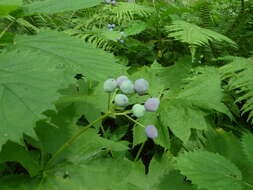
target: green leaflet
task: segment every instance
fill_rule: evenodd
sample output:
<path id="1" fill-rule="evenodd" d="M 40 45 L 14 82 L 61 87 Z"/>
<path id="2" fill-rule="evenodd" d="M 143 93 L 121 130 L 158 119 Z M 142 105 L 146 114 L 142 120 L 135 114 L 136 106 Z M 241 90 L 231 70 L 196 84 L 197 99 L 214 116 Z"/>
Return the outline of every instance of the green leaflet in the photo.
<path id="1" fill-rule="evenodd" d="M 116 76 L 124 67 L 116 63 L 115 64 L 115 59 L 112 54 L 107 53 L 100 49 L 96 49 L 89 44 L 82 41 L 76 38 L 68 36 L 68 35 L 61 32 L 46 30 L 47 31 L 42 31 L 35 36 L 18 36 L 16 40 L 16 45 L 13 47 L 18 50 L 22 49 L 22 50 L 26 49 L 30 51 L 34 51 L 50 59 L 51 63 L 56 65 L 68 76 L 73 76 L 77 74 L 82 74 L 90 79 L 95 80 L 103 80 L 110 76 Z"/>
<path id="2" fill-rule="evenodd" d="M 193 152 L 189 152 L 181 155 L 177 158 L 177 167 L 181 172 L 184 175 L 200 188 L 203 188 L 209 190 L 227 190 L 228 186 L 232 190 L 242 190 L 242 176 L 241 172 L 233 163 L 222 156 L 221 155 L 205 151 L 197 151 Z"/>
<path id="3" fill-rule="evenodd" d="M 46 0 L 42 1 L 38 1 L 30 3 L 25 6 L 26 14 L 28 15 L 32 15 L 38 13 L 47 14 L 51 14 L 63 12 L 68 11 L 75 11 L 81 9 L 92 7 L 97 5 L 104 1 L 102 0 L 84 0 L 86 1 L 80 0 L 74 0 L 76 1 L 68 0 Z"/>
<path id="4" fill-rule="evenodd" d="M 34 52 L 22 51 L 21 52 L 14 51 L 7 53 L 0 55 L 0 120 L 0 148 L 8 139 L 18 143 L 19 143 L 24 133 L 29 135 L 35 137 L 33 129 L 35 122 L 42 117 L 41 113 L 45 110 L 53 107 L 52 102 L 56 100 L 58 97 L 57 89 L 64 87 L 64 77 L 61 70 L 57 69 L 55 65 L 47 58 Z"/>
<path id="5" fill-rule="evenodd" d="M 22 6 L 22 0 L 1 0 L 0 3 L 0 18 L 1 16 L 5 16 L 7 15 L 13 11 L 14 11 Z"/>

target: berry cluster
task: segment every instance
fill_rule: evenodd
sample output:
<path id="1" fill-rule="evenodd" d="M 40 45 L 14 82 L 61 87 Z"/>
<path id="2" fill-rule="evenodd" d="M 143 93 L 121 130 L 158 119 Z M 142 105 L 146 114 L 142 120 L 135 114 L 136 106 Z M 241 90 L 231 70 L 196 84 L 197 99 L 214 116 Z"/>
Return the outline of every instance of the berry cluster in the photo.
<path id="1" fill-rule="evenodd" d="M 104 82 L 104 91 L 108 93 L 114 92 L 117 88 L 123 93 L 120 93 L 115 95 L 114 100 L 115 105 L 122 107 L 125 107 L 129 105 L 129 100 L 127 96 L 128 95 L 135 93 L 139 94 L 137 95 L 142 95 L 146 94 L 149 88 L 149 82 L 142 78 L 135 81 L 134 83 L 130 80 L 129 80 L 127 76 L 121 76 L 116 79 L 116 80 L 112 78 L 108 79 Z M 132 110 L 133 115 L 138 118 L 144 116 L 145 112 L 154 112 L 158 109 L 160 102 L 159 98 L 148 98 L 144 104 L 145 105 L 137 104 L 133 105 Z M 158 136 L 158 132 L 156 127 L 152 125 L 149 125 L 145 127 L 145 129 L 146 135 L 152 139 Z"/>
<path id="2" fill-rule="evenodd" d="M 105 0 L 106 5 L 107 4 L 116 5 L 117 1 L 116 3 L 116 0 Z"/>

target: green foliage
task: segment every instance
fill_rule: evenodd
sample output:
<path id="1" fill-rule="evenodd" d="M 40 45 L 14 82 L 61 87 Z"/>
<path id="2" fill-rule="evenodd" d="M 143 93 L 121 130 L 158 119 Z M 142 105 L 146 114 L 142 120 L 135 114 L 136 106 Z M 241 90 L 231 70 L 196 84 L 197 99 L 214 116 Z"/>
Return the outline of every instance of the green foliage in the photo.
<path id="1" fill-rule="evenodd" d="M 244 0 L 240 1 L 233 0 L 217 1 L 206 0 L 190 1 L 145 0 L 139 1 L 130 1 L 117 0 L 116 4 L 106 3 L 102 0 L 62 0 L 0 0 L 0 189 L 7 190 L 98 190 L 163 190 L 167 189 L 192 190 L 253 190 L 253 184 L 253 137 L 252 133 L 253 113 L 253 70 L 252 66 L 253 12 L 252 2 Z M 124 107 L 116 105 L 115 98 L 117 94 L 124 94 L 119 85 L 109 93 L 104 91 L 103 84 L 106 79 L 113 79 L 125 75 L 133 82 L 139 79 L 145 79 L 149 84 L 148 91 L 140 95 L 137 90 L 131 94 L 127 94 L 128 104 Z M 154 98 L 160 102 L 157 112 L 145 112 L 142 117 L 137 118 L 132 109 L 135 104 L 143 105 L 149 98 Z M 150 136 L 146 131 L 146 126 L 154 125 L 155 134 Z"/>

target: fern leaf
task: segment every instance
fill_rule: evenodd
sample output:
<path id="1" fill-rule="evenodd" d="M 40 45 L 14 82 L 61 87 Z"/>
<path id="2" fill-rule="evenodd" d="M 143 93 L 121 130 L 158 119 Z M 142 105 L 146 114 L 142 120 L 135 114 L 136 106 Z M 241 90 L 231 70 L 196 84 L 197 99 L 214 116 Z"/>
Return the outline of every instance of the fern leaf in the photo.
<path id="1" fill-rule="evenodd" d="M 189 23 L 181 20 L 176 20 L 178 21 L 173 21 L 172 25 L 166 27 L 167 31 L 169 32 L 168 36 L 180 41 L 184 43 L 187 43 L 192 46 L 192 45 L 197 46 L 208 46 L 209 42 L 209 41 L 220 42 L 220 43 L 224 42 L 233 47 L 237 47 L 236 43 L 232 40 L 225 36 L 214 31 L 208 29 L 202 28 L 194 24 Z"/>
<path id="2" fill-rule="evenodd" d="M 119 2 L 116 7 L 114 7 L 110 10 L 112 14 L 115 14 L 117 18 L 117 19 L 122 20 L 133 20 L 136 15 L 139 16 L 143 17 L 147 17 L 154 12 L 154 9 L 152 8 L 141 5 L 139 5 L 135 3 L 129 3 Z"/>
<path id="3" fill-rule="evenodd" d="M 220 72 L 222 76 L 223 80 L 229 81 L 228 82 L 228 89 L 232 91 L 235 91 L 237 95 L 236 100 L 236 102 L 242 102 L 243 104 L 242 109 L 241 107 L 242 115 L 248 112 L 249 113 L 248 118 L 248 122 L 249 120 L 252 124 L 253 122 L 253 86 L 253 66 L 250 60 L 249 59 L 241 58 L 237 58 L 235 57 L 230 64 L 228 64 L 220 68 Z"/>

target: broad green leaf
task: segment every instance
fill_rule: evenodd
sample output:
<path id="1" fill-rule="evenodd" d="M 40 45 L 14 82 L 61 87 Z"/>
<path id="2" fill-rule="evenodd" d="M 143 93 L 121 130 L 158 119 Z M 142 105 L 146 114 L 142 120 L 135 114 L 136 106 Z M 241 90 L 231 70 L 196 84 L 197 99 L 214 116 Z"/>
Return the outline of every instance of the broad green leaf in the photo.
<path id="1" fill-rule="evenodd" d="M 37 135 L 40 140 L 42 147 L 41 147 L 45 153 L 49 153 L 54 154 L 63 145 L 71 138 L 77 135 L 83 127 L 76 126 L 75 107 L 72 105 L 62 109 L 57 113 L 52 112 L 46 114 L 50 117 L 51 124 L 44 121 L 38 122 L 38 126 L 36 127 L 36 131 Z M 109 150 L 114 151 L 124 151 L 128 150 L 128 146 L 122 143 L 124 142 L 115 142 L 111 140 L 100 137 L 96 129 L 88 129 L 64 149 L 61 154 L 58 155 L 56 162 L 60 160 L 66 160 L 71 161 L 76 164 L 82 160 L 88 159 L 99 153 Z"/>
<path id="2" fill-rule="evenodd" d="M 80 9 L 89 8 L 97 5 L 104 1 L 102 0 L 74 0 L 76 1 L 68 0 L 46 0 L 42 1 L 36 1 L 26 5 L 25 7 L 26 9 L 27 14 L 31 15 L 34 14 L 40 13 L 41 14 L 51 14 L 63 12 L 68 11 L 75 11 Z"/>
<path id="3" fill-rule="evenodd" d="M 232 119 L 234 119 L 228 108 L 224 105 L 223 100 L 223 91 L 221 87 L 221 82 L 219 74 L 217 69 L 210 67 L 205 67 L 197 70 L 198 74 L 195 74 L 192 78 L 188 79 L 188 83 L 178 92 L 170 92 L 166 94 L 167 100 L 164 100 L 161 104 L 160 114 L 162 123 L 170 128 L 174 134 L 182 140 L 182 141 L 187 142 L 191 134 L 191 128 L 194 129 L 207 130 L 207 121 L 205 120 L 205 116 L 212 112 L 216 111 L 225 114 Z"/>
<path id="4" fill-rule="evenodd" d="M 61 32 L 53 31 L 46 30 L 41 32 L 34 36 L 18 36 L 14 47 L 19 50 L 22 49 L 22 50 L 26 49 L 30 51 L 34 51 L 50 59 L 52 64 L 58 64 L 58 68 L 59 67 L 68 74 L 74 75 L 78 74 L 82 74 L 90 79 L 95 80 L 103 80 L 110 76 L 117 76 L 119 72 L 124 68 L 115 62 L 115 59 L 113 55 L 105 52 L 103 50 L 95 48 L 79 39 L 69 36 Z"/>
<path id="5" fill-rule="evenodd" d="M 133 146 L 137 146 L 135 145 L 145 142 L 147 140 L 147 136 L 146 135 L 143 127 L 136 125 L 134 125 L 133 130 Z"/>
<path id="6" fill-rule="evenodd" d="M 181 190 L 197 190 L 197 188 L 188 182 L 188 183 L 184 180 L 184 176 L 179 173 L 180 172 L 173 170 L 175 171 L 170 172 L 167 174 L 163 176 L 162 176 L 160 184 L 157 185 L 157 189 L 162 190 Z"/>
<path id="7" fill-rule="evenodd" d="M 165 84 L 161 81 L 160 77 L 157 77 L 156 73 L 156 69 L 152 66 L 151 67 L 145 66 L 139 69 L 133 74 L 132 74 L 130 78 L 134 81 L 140 78 L 142 78 L 146 79 L 149 83 L 149 87 L 148 94 L 151 96 L 159 96 L 159 95 L 162 91 L 164 88 Z"/>
<path id="8" fill-rule="evenodd" d="M 21 164 L 29 173 L 32 177 L 36 175 L 37 175 L 40 170 L 39 159 L 39 155 L 37 155 L 31 152 L 28 152 L 25 148 L 20 145 L 17 144 L 10 141 L 9 141 L 2 147 L 2 151 L 0 153 L 0 163 L 11 162 L 17 162 Z"/>
<path id="9" fill-rule="evenodd" d="M 222 156 L 221 155 L 205 151 L 197 151 L 193 152 L 189 152 L 181 155 L 177 158 L 177 167 L 181 172 L 184 175 L 200 188 L 203 188 L 209 190 L 227 190 L 228 186 L 232 190 L 242 190 L 242 176 L 241 172 L 233 163 Z"/>
<path id="10" fill-rule="evenodd" d="M 160 113 L 161 121 L 163 125 L 169 127 L 174 134 L 184 142 L 186 143 L 189 138 L 191 134 L 191 129 L 195 129 L 206 130 L 207 128 L 207 124 L 205 118 L 205 113 L 202 111 L 198 109 L 193 107 L 189 104 L 187 102 L 175 100 L 171 101 L 170 100 L 166 101 L 162 101 L 161 106 Z"/>
<path id="11" fill-rule="evenodd" d="M 185 79 L 189 76 L 190 69 L 193 67 L 190 65 L 191 61 L 192 60 L 190 60 L 186 58 L 182 59 L 173 65 L 168 67 L 163 67 L 159 64 L 157 63 L 152 64 L 153 72 L 155 72 L 157 77 L 164 83 L 165 87 L 170 89 L 173 90 L 179 89 L 181 86 L 181 85 L 185 83 Z"/>
<path id="12" fill-rule="evenodd" d="M 5 16 L 7 15 L 11 12 L 21 7 L 22 5 L 22 0 L 1 0 L 0 3 L 0 18 L 1 16 Z"/>
<path id="13" fill-rule="evenodd" d="M 172 171 L 174 166 L 173 160 L 173 156 L 169 153 L 164 152 L 161 158 L 153 157 L 149 165 L 149 171 L 147 176 L 149 183 L 149 184 L 151 187 L 155 187 L 156 185 L 160 184 L 161 180 L 164 176 Z"/>
<path id="14" fill-rule="evenodd" d="M 253 163 L 253 135 L 251 134 L 244 134 L 243 138 L 242 139 L 242 145 L 244 149 L 244 151 L 248 159 L 251 163 L 252 165 Z"/>
<path id="15" fill-rule="evenodd" d="M 197 74 L 192 78 L 191 78 L 189 83 L 185 86 L 183 91 L 181 91 L 177 97 L 178 99 L 182 99 L 190 101 L 193 104 L 204 109 L 215 110 L 219 112 L 223 113 L 227 115 L 232 119 L 233 117 L 226 106 L 222 103 L 223 94 L 223 90 L 221 87 L 221 79 L 219 73 L 217 69 L 213 67 L 202 67 L 198 69 L 195 71 L 200 73 L 201 74 Z"/>
<path id="16" fill-rule="evenodd" d="M 42 117 L 42 111 L 53 107 L 52 102 L 56 100 L 60 94 L 56 93 L 58 89 L 64 87 L 65 81 L 62 71 L 57 68 L 57 64 L 52 64 L 51 60 L 34 52 L 23 51 L 14 51 L 0 55 L 0 135 L 0 147 L 9 139 L 15 142 L 19 143 L 24 133 L 31 136 L 35 137 L 33 129 L 35 126 L 35 122 Z"/>
<path id="17" fill-rule="evenodd" d="M 165 153 L 159 158 L 153 158 L 149 166 L 149 171 L 147 175 L 144 174 L 145 169 L 143 164 L 139 162 L 139 163 L 136 162 L 132 164 L 132 168 L 131 173 L 127 176 L 126 181 L 127 181 L 132 184 L 133 184 L 137 187 L 139 187 L 135 189 L 148 190 L 159 190 L 158 186 L 165 175 L 169 173 L 172 169 L 173 167 L 172 156 L 166 153 Z"/>
<path id="18" fill-rule="evenodd" d="M 253 166 L 249 161 L 248 159 L 245 159 L 245 155 L 244 150 L 242 146 L 244 140 L 241 141 L 239 138 L 232 133 L 231 132 L 227 132 L 220 128 L 219 128 L 215 130 L 210 129 L 205 133 L 206 139 L 205 148 L 207 151 L 219 153 L 219 154 L 232 161 L 239 168 L 242 173 L 243 177 L 244 180 L 250 183 L 253 181 Z"/>
<path id="19" fill-rule="evenodd" d="M 78 80 L 77 84 L 69 86 L 69 87 L 60 91 L 60 92 L 63 96 L 57 101 L 57 107 L 60 109 L 66 107 L 70 105 L 74 105 L 77 116 L 85 115 L 85 118 L 90 122 L 98 118 L 101 114 L 101 112 L 106 112 L 107 110 L 108 93 L 104 92 L 103 87 L 103 83 L 99 83 L 98 85 L 94 84 L 92 81 Z M 99 126 L 101 122 L 99 122 L 94 126 L 99 127 Z"/>

